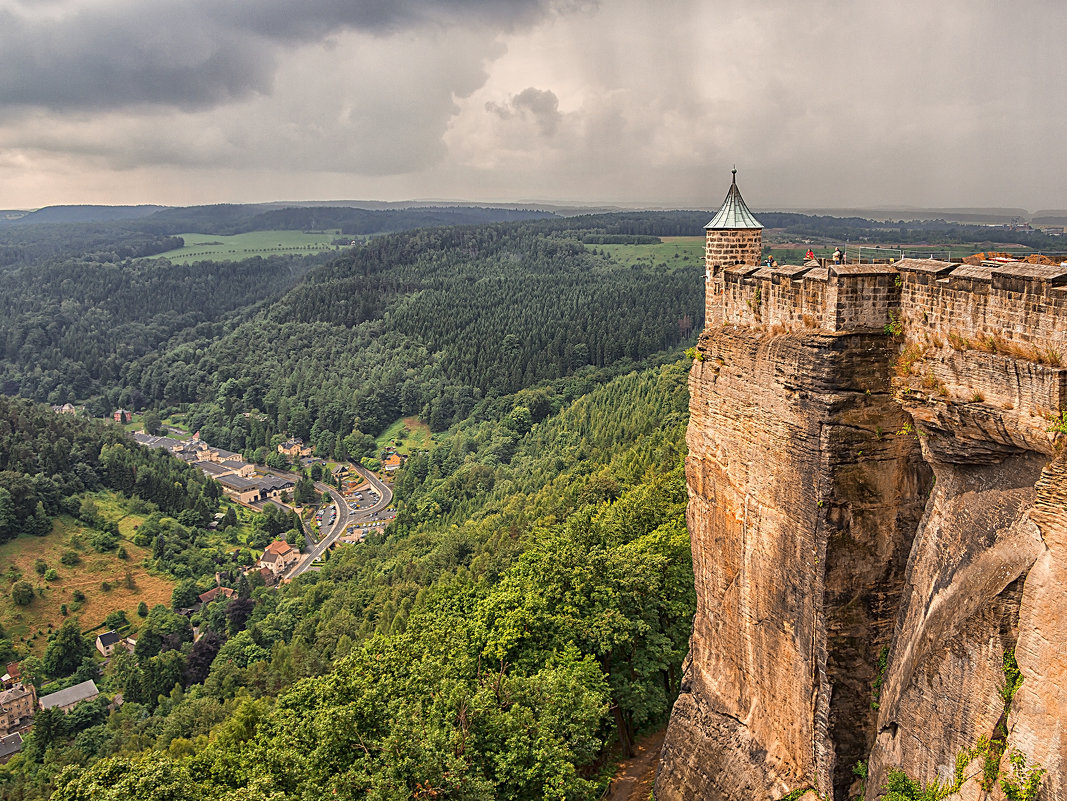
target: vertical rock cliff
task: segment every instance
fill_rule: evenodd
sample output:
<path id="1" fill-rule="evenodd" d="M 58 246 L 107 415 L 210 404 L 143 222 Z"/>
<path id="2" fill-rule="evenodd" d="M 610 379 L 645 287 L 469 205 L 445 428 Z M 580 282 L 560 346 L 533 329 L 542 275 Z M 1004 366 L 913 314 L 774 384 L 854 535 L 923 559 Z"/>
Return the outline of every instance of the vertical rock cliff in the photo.
<path id="1" fill-rule="evenodd" d="M 690 380 L 692 401 L 687 472 L 690 491 L 689 521 L 697 580 L 698 608 L 685 683 L 671 722 L 656 798 L 776 798 L 808 784 L 825 793 L 849 786 L 852 765 L 868 753 L 874 721 L 870 695 L 881 650 L 889 644 L 911 542 L 931 480 L 914 439 L 891 436 L 908 420 L 890 396 L 886 337 L 867 334 L 770 335 L 744 328 L 726 328 L 704 334 Z"/>
<path id="2" fill-rule="evenodd" d="M 1055 429 L 1066 429 L 1067 371 L 1059 366 L 1067 337 L 1067 270 L 1026 265 L 962 266 L 937 262 L 761 268 L 735 242 L 759 245 L 758 223 L 737 211 L 736 184 L 707 232 L 708 327 L 700 339 L 690 379 L 687 480 L 698 606 L 683 686 L 670 721 L 656 788 L 656 799 L 777 799 L 808 787 L 826 799 L 877 798 L 890 770 L 900 769 L 919 782 L 954 784 L 958 755 L 974 756 L 960 791 L 970 798 L 1002 798 L 994 773 L 1013 778 L 1008 756 L 1017 753 L 1046 770 L 1040 798 L 1066 799 L 1067 703 L 1067 464 Z M 865 786 L 852 770 L 860 762 L 868 768 Z M 1015 661 L 1023 683 L 1013 682 Z"/>

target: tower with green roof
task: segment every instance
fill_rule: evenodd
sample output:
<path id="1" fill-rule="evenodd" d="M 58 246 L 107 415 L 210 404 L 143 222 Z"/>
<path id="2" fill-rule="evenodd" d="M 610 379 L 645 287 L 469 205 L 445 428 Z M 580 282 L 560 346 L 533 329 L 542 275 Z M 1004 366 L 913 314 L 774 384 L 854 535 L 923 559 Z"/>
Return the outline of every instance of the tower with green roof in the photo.
<path id="1" fill-rule="evenodd" d="M 706 226 L 705 260 L 706 272 L 706 326 L 722 324 L 721 296 L 724 288 L 723 273 L 727 268 L 739 266 L 758 267 L 762 252 L 762 225 L 749 210 L 737 186 L 736 179 L 736 169 L 734 169 L 732 183 L 719 211 Z"/>

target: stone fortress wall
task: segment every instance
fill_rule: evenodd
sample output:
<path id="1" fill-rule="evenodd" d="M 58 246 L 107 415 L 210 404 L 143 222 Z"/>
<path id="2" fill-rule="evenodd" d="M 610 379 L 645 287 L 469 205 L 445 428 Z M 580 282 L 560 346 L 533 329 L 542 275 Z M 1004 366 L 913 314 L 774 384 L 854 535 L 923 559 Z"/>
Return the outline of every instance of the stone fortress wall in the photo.
<path id="1" fill-rule="evenodd" d="M 894 263 L 827 265 L 811 262 L 802 266 L 760 267 L 747 251 L 745 260 L 732 264 L 731 254 L 710 243 L 722 238 L 720 232 L 709 232 L 706 261 L 707 317 L 709 326 L 726 324 L 754 326 L 772 331 L 813 333 L 883 331 L 888 324 L 911 341 L 952 338 L 981 347 L 993 340 L 995 346 L 1013 345 L 1031 349 L 1039 359 L 1057 363 L 1067 355 L 1060 350 L 1067 339 L 1067 268 L 1016 262 L 993 265 L 964 265 L 932 260 L 905 259 Z M 759 232 L 737 232 L 758 241 Z"/>

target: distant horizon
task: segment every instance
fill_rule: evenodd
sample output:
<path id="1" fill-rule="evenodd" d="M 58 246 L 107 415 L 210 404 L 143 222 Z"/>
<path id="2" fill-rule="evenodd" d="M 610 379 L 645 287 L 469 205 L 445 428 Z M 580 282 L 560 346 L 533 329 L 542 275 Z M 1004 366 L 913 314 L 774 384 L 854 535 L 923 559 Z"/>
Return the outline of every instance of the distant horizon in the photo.
<path id="1" fill-rule="evenodd" d="M 396 200 L 356 199 L 352 198 L 284 200 L 227 201 L 179 204 L 152 202 L 130 203 L 55 203 L 34 207 L 15 207 L 0 209 L 0 214 L 30 214 L 47 209 L 71 208 L 132 209 L 144 208 L 165 209 L 205 207 L 218 205 L 298 207 L 302 206 L 343 207 L 374 209 L 443 206 L 512 208 L 561 212 L 574 211 L 712 211 L 720 206 L 721 198 L 713 204 L 696 205 L 676 203 L 626 201 L 602 201 L 528 199 L 510 200 L 476 200 L 432 197 Z M 940 214 L 1010 217 L 1067 216 L 1067 208 L 1028 208 L 1003 206 L 922 206 L 918 205 L 798 206 L 748 203 L 755 213 L 792 213 L 826 216 L 861 216 L 865 213 L 888 214 L 919 214 L 924 216 Z"/>

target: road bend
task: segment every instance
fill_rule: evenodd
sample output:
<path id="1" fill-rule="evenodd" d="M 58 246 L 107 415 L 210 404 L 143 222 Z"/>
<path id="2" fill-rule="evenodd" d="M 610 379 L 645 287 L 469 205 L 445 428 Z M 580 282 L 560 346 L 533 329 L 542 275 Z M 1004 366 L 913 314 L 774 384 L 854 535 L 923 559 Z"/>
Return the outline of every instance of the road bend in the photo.
<path id="1" fill-rule="evenodd" d="M 379 500 L 371 507 L 354 511 L 349 508 L 348 503 L 337 489 L 317 481 L 315 487 L 321 493 L 329 493 L 337 510 L 336 518 L 323 537 L 295 567 L 285 577 L 291 579 L 303 573 L 331 547 L 344 532 L 349 525 L 367 522 L 377 513 L 389 507 L 392 501 L 393 494 L 388 485 L 381 481 L 372 473 L 361 465 L 356 465 L 355 469 L 379 496 Z"/>

